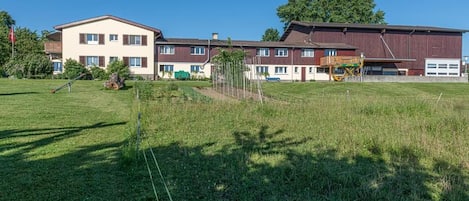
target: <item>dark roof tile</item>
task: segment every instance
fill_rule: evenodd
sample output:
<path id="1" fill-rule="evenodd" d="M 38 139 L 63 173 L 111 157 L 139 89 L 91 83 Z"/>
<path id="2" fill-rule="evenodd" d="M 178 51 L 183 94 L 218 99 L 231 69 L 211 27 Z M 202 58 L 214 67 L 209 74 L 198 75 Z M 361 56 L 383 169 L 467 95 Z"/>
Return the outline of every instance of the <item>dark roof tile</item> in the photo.
<path id="1" fill-rule="evenodd" d="M 357 49 L 357 47 L 342 43 L 315 43 L 301 42 L 297 42 L 291 43 L 293 42 L 269 41 L 250 41 L 234 40 L 230 42 L 232 42 L 232 46 L 239 47 L 253 47 L 286 48 L 309 48 L 324 49 L 328 48 L 345 49 Z M 180 38 L 163 38 L 165 39 L 160 39 L 156 41 L 156 45 L 165 45 L 163 44 L 172 45 L 208 45 L 209 41 L 211 46 L 222 47 L 228 47 L 229 45 L 227 40 L 216 40 Z"/>

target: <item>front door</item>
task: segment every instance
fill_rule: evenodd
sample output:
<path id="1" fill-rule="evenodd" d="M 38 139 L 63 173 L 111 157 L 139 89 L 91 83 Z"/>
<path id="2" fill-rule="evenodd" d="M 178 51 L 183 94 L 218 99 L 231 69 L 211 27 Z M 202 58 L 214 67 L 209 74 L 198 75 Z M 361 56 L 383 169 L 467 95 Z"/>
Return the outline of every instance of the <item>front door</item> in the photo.
<path id="1" fill-rule="evenodd" d="M 305 82 L 306 80 L 306 67 L 301 67 L 301 82 Z"/>

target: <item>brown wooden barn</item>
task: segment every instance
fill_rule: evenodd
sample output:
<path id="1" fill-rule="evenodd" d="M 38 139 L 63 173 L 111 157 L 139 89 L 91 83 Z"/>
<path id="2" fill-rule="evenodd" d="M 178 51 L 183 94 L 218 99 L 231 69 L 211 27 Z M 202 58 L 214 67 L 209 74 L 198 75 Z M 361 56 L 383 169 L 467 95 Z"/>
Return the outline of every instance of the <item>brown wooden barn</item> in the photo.
<path id="1" fill-rule="evenodd" d="M 446 28 L 419 26 L 402 26 L 378 24 L 354 24 L 332 23 L 310 23 L 294 21 L 290 23 L 280 41 L 287 42 L 326 43 L 344 43 L 357 47 L 355 53 L 356 57 L 361 55 L 365 57 L 365 62 L 364 73 L 371 75 L 414 75 L 437 76 L 460 76 L 464 69 L 461 68 L 462 48 L 462 34 L 468 31 L 464 30 Z"/>

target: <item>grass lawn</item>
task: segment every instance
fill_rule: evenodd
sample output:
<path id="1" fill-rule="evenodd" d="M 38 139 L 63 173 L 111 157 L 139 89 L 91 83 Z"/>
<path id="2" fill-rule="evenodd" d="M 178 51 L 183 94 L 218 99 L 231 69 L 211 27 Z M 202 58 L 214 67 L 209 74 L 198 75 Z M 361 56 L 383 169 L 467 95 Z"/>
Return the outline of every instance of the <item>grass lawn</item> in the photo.
<path id="1" fill-rule="evenodd" d="M 78 81 L 73 84 L 71 94 L 66 87 L 55 94 L 51 94 L 50 90 L 64 84 L 66 80 L 14 80 L 0 79 L 0 190 L 0 200 L 131 200 L 135 198 L 135 190 L 128 184 L 135 179 L 121 164 L 121 148 L 127 137 L 125 131 L 130 120 L 132 99 L 131 90 L 114 91 L 102 89 L 102 82 L 86 81 Z"/>
<path id="2" fill-rule="evenodd" d="M 156 99 L 147 103 L 143 108 L 145 132 L 144 145 L 155 152 L 174 200 L 469 200 L 469 85 L 465 84 L 330 83 L 264 83 L 263 88 L 266 95 L 284 101 L 268 102 L 262 106 L 257 102 L 228 103 L 224 102 L 200 103 L 190 102 L 183 104 Z M 162 199 L 166 201 L 164 186 L 159 183 L 157 191 Z"/>
<path id="3" fill-rule="evenodd" d="M 326 83 L 263 83 L 264 94 L 283 101 L 268 101 L 263 106 L 258 102 L 245 101 L 237 102 L 209 101 L 191 91 L 191 86 L 208 86 L 208 82 L 175 82 L 180 92 L 168 91 L 170 82 L 157 82 L 147 85 L 138 85 L 141 102 L 134 101 L 136 85 L 131 82 L 125 91 L 102 90 L 102 81 L 77 81 L 72 88 L 72 93 L 68 93 L 66 88 L 56 94 L 50 94 L 49 90 L 62 84 L 65 80 L 14 80 L 0 79 L 0 179 L 0 200 L 155 200 L 155 191 L 159 200 L 170 200 L 153 159 L 151 151 L 155 154 L 167 188 L 173 200 L 469 200 L 469 84 Z M 141 112 L 143 139 L 138 159 L 129 160 L 129 140 L 134 140 L 136 112 Z M 152 172 L 155 188 L 151 185 L 147 167 Z M 150 164 L 146 166 L 144 152 Z"/>

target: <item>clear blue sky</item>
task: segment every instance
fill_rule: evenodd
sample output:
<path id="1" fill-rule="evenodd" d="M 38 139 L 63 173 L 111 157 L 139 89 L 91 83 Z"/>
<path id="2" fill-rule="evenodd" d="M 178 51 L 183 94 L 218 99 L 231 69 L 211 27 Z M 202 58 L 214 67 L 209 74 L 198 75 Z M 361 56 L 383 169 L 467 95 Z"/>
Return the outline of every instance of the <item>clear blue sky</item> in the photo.
<path id="1" fill-rule="evenodd" d="M 238 0 L 234 1 L 214 0 L 134 0 L 130 1 L 118 0 L 107 1 L 103 0 L 0 0 L 0 10 L 6 10 L 16 21 L 16 26 L 26 27 L 33 31 L 52 30 L 54 26 L 74 21 L 108 14 L 127 19 L 160 29 L 167 38 L 193 38 L 206 39 L 211 37 L 211 33 L 218 32 L 221 40 L 230 37 L 235 40 L 260 40 L 266 28 L 277 28 L 282 34 L 283 26 L 276 14 L 276 8 L 281 5 L 286 4 L 289 0 Z M 375 0 L 376 8 L 386 12 L 385 19 L 388 24 L 397 25 L 410 25 L 433 26 L 469 30 L 469 1 L 465 0 Z M 463 36 L 463 55 L 469 55 L 469 32 Z"/>

